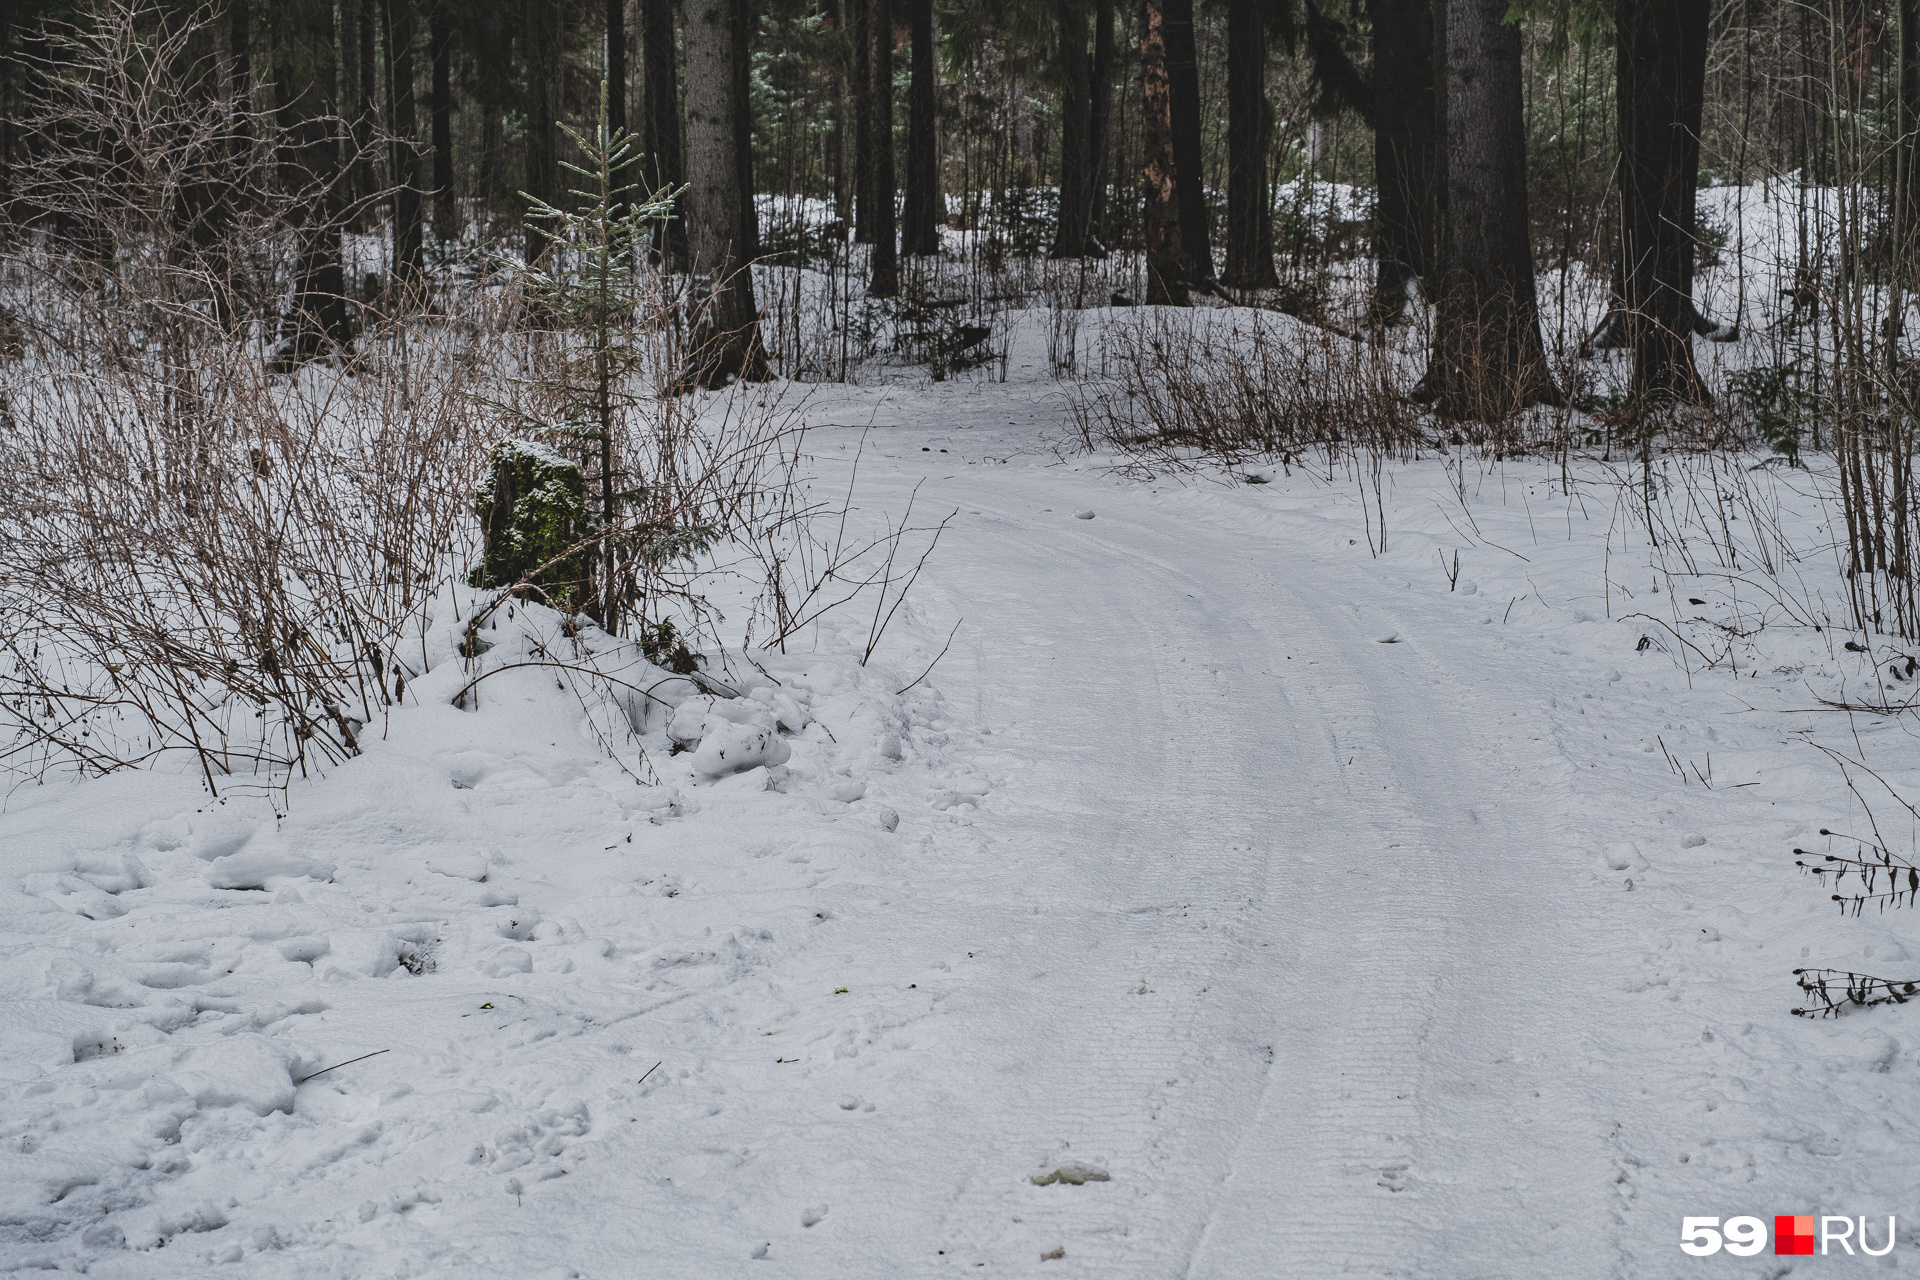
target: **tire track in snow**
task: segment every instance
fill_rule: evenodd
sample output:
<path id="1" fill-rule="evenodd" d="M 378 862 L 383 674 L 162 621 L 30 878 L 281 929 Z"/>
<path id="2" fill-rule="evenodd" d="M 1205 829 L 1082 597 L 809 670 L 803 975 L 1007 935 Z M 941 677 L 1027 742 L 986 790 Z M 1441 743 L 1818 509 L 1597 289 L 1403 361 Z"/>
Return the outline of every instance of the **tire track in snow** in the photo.
<path id="1" fill-rule="evenodd" d="M 1147 498 L 1103 491 L 1103 525 L 1069 530 L 999 515 L 1030 547 L 1026 616 L 981 621 L 995 634 L 1068 629 L 1107 664 L 1104 675 L 1153 687 L 1159 715 L 1142 723 L 1107 775 L 1072 780 L 1125 815 L 1113 874 L 1152 899 L 1201 904 L 1224 928 L 1204 944 L 1145 911 L 1129 916 L 1128 960 L 1186 978 L 1188 1008 L 1127 1017 L 1115 1030 L 1131 1045 L 1125 1062 L 1078 1081 L 1073 1105 L 1083 1126 L 1111 1132 L 1106 1150 L 1161 1185 L 1135 1190 L 1123 1237 L 1080 1204 L 1054 1221 L 1108 1234 L 1113 1250 L 1078 1241 L 1111 1275 L 1496 1275 L 1515 1238 L 1541 1240 L 1528 1273 L 1579 1276 L 1613 1272 L 1606 1126 L 1592 1115 L 1592 1052 L 1559 1008 L 1582 983 L 1541 847 L 1555 844 L 1554 801 L 1567 793 L 1564 760 L 1530 758 L 1496 739 L 1487 713 L 1459 696 L 1432 638 L 1377 650 L 1356 617 L 1333 615 L 1333 600 L 1382 595 L 1363 580 L 1319 571 L 1280 540 L 1191 518 L 1156 517 Z M 1008 702 L 1039 722 L 1101 719 L 1062 701 L 1062 690 L 1015 685 L 975 697 Z M 996 1179 L 975 1176 L 946 1216 L 949 1233 L 1012 1213 Z M 1004 1111 L 997 1140 L 1021 1145 L 1061 1102 L 1042 1086 Z M 1210 847 L 1155 861 L 1138 846 L 1182 839 L 1168 802 L 1178 796 L 1186 819 L 1203 810 Z M 1219 704 L 1206 730 L 1181 727 L 1179 709 L 1214 696 Z M 1223 1063 L 1228 1045 L 1254 1049 L 1271 1045 L 1272 1067 Z M 1064 508 L 1056 473 L 1042 499 Z M 1154 1096 L 1155 1076 L 1189 1086 Z M 1284 669 L 1263 680 L 1240 662 Z"/>

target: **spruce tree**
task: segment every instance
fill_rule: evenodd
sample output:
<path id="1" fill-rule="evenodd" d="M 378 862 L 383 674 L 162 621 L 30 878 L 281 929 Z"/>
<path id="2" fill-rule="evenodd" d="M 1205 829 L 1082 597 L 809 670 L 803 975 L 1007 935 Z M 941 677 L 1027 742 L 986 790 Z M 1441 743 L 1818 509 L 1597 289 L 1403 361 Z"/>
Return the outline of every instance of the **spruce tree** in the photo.
<path id="1" fill-rule="evenodd" d="M 656 221 L 670 217 L 678 191 L 662 190 L 643 197 L 621 175 L 634 172 L 634 139 L 607 119 L 607 88 L 602 84 L 599 125 L 590 137 L 561 124 L 585 163 L 562 162 L 561 167 L 584 183 L 568 192 L 577 201 L 570 211 L 529 195 L 529 217 L 537 222 L 549 251 L 525 269 L 528 300 L 554 334 L 557 345 L 551 362 L 529 385 L 539 412 L 520 412 L 520 424 L 547 443 L 578 454 L 598 478 L 590 497 L 593 582 L 589 611 L 606 631 L 618 635 L 640 601 L 647 566 L 700 550 L 712 539 L 709 528 L 677 525 L 642 477 L 628 472 L 623 445 L 640 399 L 632 385 L 646 364 L 635 317 L 643 300 L 636 265 Z"/>

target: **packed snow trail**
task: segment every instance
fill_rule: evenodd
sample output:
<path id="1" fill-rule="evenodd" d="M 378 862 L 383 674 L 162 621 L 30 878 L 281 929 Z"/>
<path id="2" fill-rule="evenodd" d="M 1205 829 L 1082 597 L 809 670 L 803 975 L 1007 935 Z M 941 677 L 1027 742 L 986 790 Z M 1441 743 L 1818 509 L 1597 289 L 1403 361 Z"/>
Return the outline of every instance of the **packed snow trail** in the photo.
<path id="1" fill-rule="evenodd" d="M 1697 1276 L 1675 1241 L 1683 1214 L 1898 1213 L 1920 1193 L 1914 1054 L 1894 1038 L 1906 1011 L 1814 1024 L 1786 1016 L 1795 963 L 1903 964 L 1898 917 L 1840 922 L 1780 854 L 1833 812 L 1837 781 L 1782 738 L 1809 679 L 1859 678 L 1831 637 L 1783 636 L 1800 664 L 1712 679 L 1640 640 L 1644 568 L 1605 577 L 1607 508 L 1556 496 L 1549 468 L 1483 474 L 1465 500 L 1433 463 L 1401 473 L 1388 553 L 1374 556 L 1349 478 L 1155 484 L 1035 450 L 1035 420 L 1058 416 L 1017 389 L 852 390 L 810 408 L 818 420 L 919 423 L 813 436 L 829 484 L 861 448 L 861 510 L 958 513 L 874 666 L 836 653 L 769 655 L 753 704 L 788 723 L 789 764 L 715 780 L 649 738 L 662 785 L 637 788 L 581 726 L 582 704 L 546 670 L 503 670 L 475 709 L 449 705 L 467 673 L 442 660 L 366 754 L 271 806 L 209 805 L 192 778 L 153 772 L 15 792 L 0 831 L 0 1262 L 117 1277 L 534 1277 L 540 1280 L 786 1276 L 807 1280 L 1001 1274 L 1117 1280 L 1365 1277 L 1512 1280 Z M 1668 752 L 1720 779 L 1711 791 L 1674 774 Z M 899 696 L 962 618 L 951 649 L 913 691 Z M 1465 545 L 1466 570 L 1436 573 L 1434 551 Z M 1879 1271 L 1910 1270 L 1910 1236 Z"/>
<path id="2" fill-rule="evenodd" d="M 1566 919 L 1572 866 L 1559 820 L 1570 766 L 1538 743 L 1546 708 L 1528 708 L 1524 665 L 1492 662 L 1408 623 L 1342 552 L 1270 541 L 1244 518 L 1203 520 L 1136 487 L 1069 494 L 1060 475 L 1006 468 L 936 492 L 982 514 L 959 527 L 939 582 L 971 641 L 939 669 L 944 689 L 986 727 L 1022 729 L 1023 762 L 1007 794 L 1020 818 L 965 829 L 980 937 L 996 932 L 995 980 L 978 990 L 975 1114 L 945 1117 L 979 1169 L 1024 1146 L 1108 1168 L 1118 1186 L 1100 1198 L 1057 1189 L 1041 1200 L 998 1179 L 969 1178 L 942 1226 L 962 1255 L 998 1244 L 1035 1258 L 1058 1235 L 1100 1275 L 1505 1275 L 1601 1276 L 1612 1273 L 1613 1163 L 1593 1094 L 1600 1077 L 1589 963 L 1577 921 Z M 1080 501 L 1099 507 L 1092 522 L 1067 518 Z M 1486 679 L 1502 684 L 1501 699 L 1474 699 Z"/>

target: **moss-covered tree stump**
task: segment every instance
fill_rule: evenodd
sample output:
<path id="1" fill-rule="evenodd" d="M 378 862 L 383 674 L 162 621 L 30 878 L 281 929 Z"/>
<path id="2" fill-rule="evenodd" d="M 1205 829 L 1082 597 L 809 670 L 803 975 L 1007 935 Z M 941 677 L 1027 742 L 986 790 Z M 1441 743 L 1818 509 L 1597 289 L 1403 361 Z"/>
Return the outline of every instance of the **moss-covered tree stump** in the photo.
<path id="1" fill-rule="evenodd" d="M 590 600 L 588 556 L 581 551 L 566 554 L 593 531 L 584 503 L 584 478 L 580 467 L 546 446 L 523 440 L 504 440 L 490 454 L 489 482 L 476 496 L 484 540 L 483 560 L 473 575 L 473 586 L 504 588 L 528 581 L 544 590 L 556 609 L 568 613 Z"/>

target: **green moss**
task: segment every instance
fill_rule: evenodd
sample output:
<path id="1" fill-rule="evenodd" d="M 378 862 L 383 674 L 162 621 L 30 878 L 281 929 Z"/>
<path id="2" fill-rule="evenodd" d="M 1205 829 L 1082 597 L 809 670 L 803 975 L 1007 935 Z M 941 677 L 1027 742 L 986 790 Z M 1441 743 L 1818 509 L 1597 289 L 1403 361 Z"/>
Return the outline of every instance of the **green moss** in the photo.
<path id="1" fill-rule="evenodd" d="M 472 575 L 473 586 L 506 587 L 530 580 L 543 589 L 559 610 L 571 611 L 589 596 L 587 558 L 581 551 L 565 554 L 592 533 L 592 526 L 584 504 L 584 478 L 580 467 L 549 448 L 526 440 L 506 440 L 495 446 L 490 457 L 489 484 L 475 496 L 485 541 L 482 562 Z"/>

